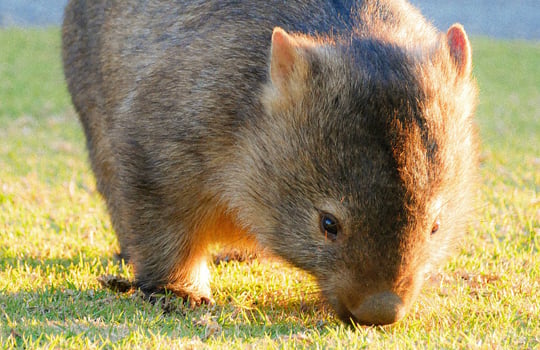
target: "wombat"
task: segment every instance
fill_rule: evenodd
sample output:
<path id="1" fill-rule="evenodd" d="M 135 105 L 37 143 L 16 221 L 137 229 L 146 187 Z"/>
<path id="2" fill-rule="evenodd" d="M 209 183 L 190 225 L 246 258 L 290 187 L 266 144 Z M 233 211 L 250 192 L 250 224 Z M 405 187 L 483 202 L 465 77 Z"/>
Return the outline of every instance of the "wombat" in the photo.
<path id="1" fill-rule="evenodd" d="M 466 224 L 476 165 L 476 146 L 473 116 L 477 92 L 471 73 L 471 47 L 463 27 L 456 23 L 445 34 L 438 31 L 404 0 L 335 1 L 309 0 L 291 1 L 249 1 L 71 0 L 66 8 L 63 29 L 63 62 L 69 90 L 85 131 L 90 161 L 119 241 L 121 256 L 133 263 L 137 287 L 149 294 L 164 288 L 198 303 L 212 301 L 207 263 L 209 246 L 260 246 L 315 276 L 325 298 L 343 321 L 364 324 L 389 324 L 402 318 L 412 304 L 430 267 L 447 253 Z"/>

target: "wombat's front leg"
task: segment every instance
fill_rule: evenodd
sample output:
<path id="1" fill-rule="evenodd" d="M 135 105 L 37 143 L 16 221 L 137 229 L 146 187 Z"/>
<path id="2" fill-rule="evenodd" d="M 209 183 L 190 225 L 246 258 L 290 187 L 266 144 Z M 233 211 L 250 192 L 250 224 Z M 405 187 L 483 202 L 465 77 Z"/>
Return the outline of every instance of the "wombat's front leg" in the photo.
<path id="1" fill-rule="evenodd" d="M 165 289 L 170 290 L 180 297 L 187 299 L 196 304 L 212 302 L 209 280 L 210 275 L 207 265 L 207 253 L 189 241 L 189 234 L 177 233 L 178 240 L 172 241 L 168 240 L 169 234 L 154 233 L 154 244 L 144 245 L 138 244 L 136 248 L 131 250 L 135 252 L 132 257 L 132 261 L 135 268 L 136 285 L 147 295 L 161 292 Z M 162 243 L 164 241 L 169 241 L 168 245 Z"/>
<path id="2" fill-rule="evenodd" d="M 207 245 L 202 237 L 197 237 L 197 233 L 189 229 L 187 224 L 179 220 L 182 216 L 177 213 L 169 212 L 167 208 L 149 208 L 145 205 L 144 214 L 132 219 L 133 227 L 139 230 L 134 230 L 129 240 L 130 261 L 134 264 L 136 284 L 147 296 L 167 289 L 185 299 L 189 298 L 191 303 L 208 303 L 212 302 L 209 280 L 210 275 L 207 265 Z"/>

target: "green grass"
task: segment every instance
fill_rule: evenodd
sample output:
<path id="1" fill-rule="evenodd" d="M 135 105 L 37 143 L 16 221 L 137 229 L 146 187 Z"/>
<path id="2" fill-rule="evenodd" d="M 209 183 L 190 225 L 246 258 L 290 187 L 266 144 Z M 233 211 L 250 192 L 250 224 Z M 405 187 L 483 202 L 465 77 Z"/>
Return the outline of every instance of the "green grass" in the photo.
<path id="1" fill-rule="evenodd" d="M 540 347 L 540 260 L 539 256 L 540 174 L 540 44 L 498 41 L 481 38 L 473 39 L 475 72 L 480 88 L 480 104 L 477 115 L 483 142 L 478 217 L 458 254 L 435 272 L 408 316 L 396 325 L 354 329 L 343 326 L 319 299 L 314 281 L 302 272 L 272 261 L 233 263 L 212 267 L 216 306 L 189 310 L 177 302 L 177 312 L 167 314 L 134 295 L 114 293 L 101 287 L 96 278 L 105 273 L 132 276 L 131 268 L 114 264 L 113 254 L 117 246 L 104 206 L 95 189 L 94 181 L 87 162 L 83 134 L 69 101 L 61 71 L 58 28 L 43 30 L 1 30 L 0 36 L 0 343 L 3 347 L 98 348 L 243 348 L 251 346 L 255 348 L 357 348 L 536 348 Z"/>

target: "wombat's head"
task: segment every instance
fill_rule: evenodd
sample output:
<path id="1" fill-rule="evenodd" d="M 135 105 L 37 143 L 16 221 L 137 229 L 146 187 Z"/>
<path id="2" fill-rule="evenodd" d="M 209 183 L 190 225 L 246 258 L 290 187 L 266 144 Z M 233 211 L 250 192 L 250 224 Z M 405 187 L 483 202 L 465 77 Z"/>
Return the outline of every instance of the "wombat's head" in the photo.
<path id="1" fill-rule="evenodd" d="M 249 225 L 263 245 L 316 277 L 324 294 L 342 320 L 370 324 L 387 324 L 397 321 L 406 313 L 417 294 L 428 269 L 445 254 L 449 245 L 464 228 L 475 165 L 475 149 L 472 116 L 476 94 L 471 77 L 471 58 L 469 42 L 461 26 L 455 25 L 431 47 L 403 47 L 394 43 L 365 38 L 330 41 L 288 34 L 280 28 L 274 29 L 270 58 L 269 81 L 262 96 L 266 115 L 251 125 L 240 146 L 241 162 L 235 174 L 230 198 L 244 224 Z"/>

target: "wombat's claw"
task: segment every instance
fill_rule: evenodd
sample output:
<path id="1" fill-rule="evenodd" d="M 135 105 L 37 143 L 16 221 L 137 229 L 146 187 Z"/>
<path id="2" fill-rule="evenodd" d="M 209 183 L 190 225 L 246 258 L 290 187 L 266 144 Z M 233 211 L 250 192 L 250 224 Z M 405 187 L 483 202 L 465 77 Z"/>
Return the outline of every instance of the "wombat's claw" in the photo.
<path id="1" fill-rule="evenodd" d="M 208 305 L 210 306 L 215 304 L 214 299 L 210 296 L 204 296 L 193 294 L 183 291 L 165 288 L 157 288 L 159 289 L 148 290 L 140 289 L 143 294 L 143 298 L 152 304 L 155 304 L 160 301 L 163 307 L 165 312 L 170 312 L 170 299 L 174 297 L 178 297 L 182 299 L 184 304 L 188 306 L 192 309 L 202 305 Z"/>
<path id="2" fill-rule="evenodd" d="M 190 307 L 188 308 L 194 309 L 199 306 L 206 305 L 210 306 L 215 304 L 215 303 L 214 299 L 210 296 L 199 295 L 195 294 L 191 294 L 187 292 L 183 291 L 173 291 L 174 294 L 179 297 L 183 299 L 184 304 L 185 304 Z"/>
<path id="3" fill-rule="evenodd" d="M 215 304 L 215 303 L 214 299 L 210 297 L 206 297 L 202 296 L 197 298 L 192 297 L 188 297 L 186 301 L 189 305 L 191 309 L 193 309 L 199 306 L 204 305 L 211 306 Z"/>

